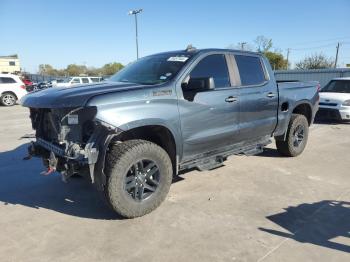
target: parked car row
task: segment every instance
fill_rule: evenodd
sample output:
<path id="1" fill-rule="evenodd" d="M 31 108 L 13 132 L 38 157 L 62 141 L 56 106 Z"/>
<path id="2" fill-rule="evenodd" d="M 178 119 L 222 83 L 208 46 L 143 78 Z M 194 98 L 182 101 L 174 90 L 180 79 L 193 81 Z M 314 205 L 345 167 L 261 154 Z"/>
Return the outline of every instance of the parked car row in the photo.
<path id="1" fill-rule="evenodd" d="M 60 87 L 68 87 L 81 84 L 86 84 L 97 83 L 103 81 L 103 78 L 101 77 L 71 77 L 61 82 L 57 82 L 53 84 L 53 86 Z"/>
<path id="2" fill-rule="evenodd" d="M 34 83 L 27 79 L 22 79 L 22 80 L 26 86 L 27 91 L 30 92 L 44 89 L 54 87 L 70 87 L 75 85 L 84 84 L 88 84 L 100 82 L 104 80 L 102 77 L 69 77 L 71 78 L 61 79 L 56 79 L 49 81 L 45 81 L 37 83 Z"/>
<path id="3" fill-rule="evenodd" d="M 91 84 L 100 82 L 105 79 L 101 77 L 72 77 L 65 79 L 56 79 L 49 81 L 45 81 L 37 83 L 33 82 L 26 78 L 20 78 L 19 76 L 11 74 L 0 74 L 0 104 L 4 106 L 12 106 L 26 94 L 30 92 L 41 90 L 48 88 L 55 87 L 70 87 L 82 84 Z"/>

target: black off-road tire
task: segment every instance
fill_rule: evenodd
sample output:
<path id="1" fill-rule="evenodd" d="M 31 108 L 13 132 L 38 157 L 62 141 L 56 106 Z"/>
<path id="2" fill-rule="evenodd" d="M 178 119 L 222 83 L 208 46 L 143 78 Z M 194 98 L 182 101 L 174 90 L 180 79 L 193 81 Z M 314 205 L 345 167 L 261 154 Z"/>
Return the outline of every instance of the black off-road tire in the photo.
<path id="1" fill-rule="evenodd" d="M 293 157 L 300 155 L 304 150 L 306 146 L 308 138 L 309 129 L 309 125 L 307 120 L 305 116 L 303 115 L 296 114 L 292 114 L 291 120 L 290 120 L 287 131 L 286 140 L 282 141 L 280 140 L 276 140 L 276 144 L 278 152 L 282 155 L 284 156 Z M 304 130 L 304 136 L 301 142 L 298 146 L 295 146 L 294 142 L 294 138 L 296 130 L 301 125 Z"/>
<path id="2" fill-rule="evenodd" d="M 128 141 L 116 143 L 111 146 L 106 157 L 106 166 L 105 171 L 107 178 L 107 182 L 105 190 L 105 195 L 108 203 L 112 209 L 120 215 L 127 218 L 135 218 L 149 213 L 155 209 L 163 202 L 167 195 L 172 182 L 173 170 L 171 161 L 166 151 L 157 145 L 148 141 L 142 140 L 130 140 Z M 139 202 L 132 198 L 124 188 L 125 186 L 125 178 L 132 165 L 138 161 L 144 159 L 150 160 L 157 164 L 159 171 L 159 183 L 156 189 L 149 198 Z"/>
<path id="3" fill-rule="evenodd" d="M 0 98 L 0 104 L 4 106 L 14 106 L 16 103 L 17 99 L 16 95 L 10 92 L 6 92 L 2 94 Z"/>

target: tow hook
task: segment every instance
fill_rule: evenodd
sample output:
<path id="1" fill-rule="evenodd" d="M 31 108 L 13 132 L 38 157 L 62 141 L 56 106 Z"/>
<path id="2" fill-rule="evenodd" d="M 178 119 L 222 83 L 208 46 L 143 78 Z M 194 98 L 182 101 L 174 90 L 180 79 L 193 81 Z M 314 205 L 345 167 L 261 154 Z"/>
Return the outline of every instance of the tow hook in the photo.
<path id="1" fill-rule="evenodd" d="M 57 163 L 57 159 L 52 151 L 50 152 L 50 156 L 48 160 L 48 166 L 47 170 L 45 170 L 40 173 L 42 175 L 47 176 L 55 172 L 56 170 Z"/>
<path id="2" fill-rule="evenodd" d="M 48 169 L 41 172 L 40 175 L 42 175 L 47 176 L 56 171 L 54 168 L 49 167 Z"/>

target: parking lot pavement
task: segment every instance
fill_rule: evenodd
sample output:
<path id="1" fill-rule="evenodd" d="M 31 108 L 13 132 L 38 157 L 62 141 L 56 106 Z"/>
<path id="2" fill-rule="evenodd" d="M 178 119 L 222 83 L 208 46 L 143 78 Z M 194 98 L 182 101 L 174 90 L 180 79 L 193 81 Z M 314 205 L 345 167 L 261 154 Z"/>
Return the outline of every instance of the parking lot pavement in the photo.
<path id="1" fill-rule="evenodd" d="M 222 168 L 204 172 L 194 171 L 183 174 L 181 179 L 173 184 L 166 200 L 156 211 L 143 217 L 130 220 L 120 219 L 105 206 L 100 196 L 86 180 L 79 178 L 72 179 L 66 184 L 62 183 L 59 175 L 55 174 L 45 177 L 38 175 L 43 170 L 39 160 L 24 161 L 27 141 L 17 139 L 31 130 L 27 110 L 18 106 L 10 108 L 0 107 L 0 229 L 0 261 L 137 261 L 232 261 L 350 261 L 350 255 L 350 150 L 350 124 L 321 124 L 313 126 L 306 151 L 297 158 L 279 157 L 273 144 L 261 155 L 252 157 L 238 156 L 231 157 Z"/>

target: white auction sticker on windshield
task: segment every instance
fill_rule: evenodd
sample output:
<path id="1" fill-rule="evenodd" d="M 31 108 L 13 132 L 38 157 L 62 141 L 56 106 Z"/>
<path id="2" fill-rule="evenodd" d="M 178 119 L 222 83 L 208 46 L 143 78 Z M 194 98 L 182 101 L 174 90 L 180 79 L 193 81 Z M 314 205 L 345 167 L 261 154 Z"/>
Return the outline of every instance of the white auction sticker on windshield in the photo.
<path id="1" fill-rule="evenodd" d="M 70 125 L 74 125 L 79 124 L 79 120 L 78 115 L 75 115 L 71 114 L 73 115 L 68 115 L 68 124 Z"/>
<path id="2" fill-rule="evenodd" d="M 166 60 L 168 61 L 179 62 L 184 62 L 188 60 L 188 57 L 182 56 L 176 56 L 174 57 L 170 57 Z"/>

